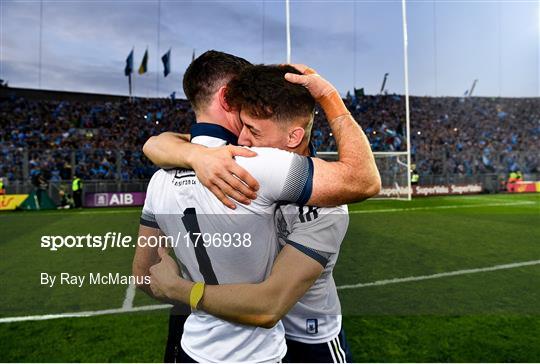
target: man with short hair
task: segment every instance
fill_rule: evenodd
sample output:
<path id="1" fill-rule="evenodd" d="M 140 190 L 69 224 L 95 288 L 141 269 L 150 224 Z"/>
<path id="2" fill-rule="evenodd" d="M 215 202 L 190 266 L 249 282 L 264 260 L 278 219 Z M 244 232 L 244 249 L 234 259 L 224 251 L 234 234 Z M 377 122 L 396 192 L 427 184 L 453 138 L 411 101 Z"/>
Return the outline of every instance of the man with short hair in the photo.
<path id="1" fill-rule="evenodd" d="M 216 90 L 222 89 L 232 77 L 236 75 L 252 64 L 243 58 L 216 51 L 207 51 L 190 64 L 183 77 L 183 87 L 185 95 L 191 103 L 192 107 L 199 119 L 217 119 L 224 125 L 223 131 L 237 130 L 237 123 L 231 122 L 231 116 L 223 110 L 221 104 L 212 104 L 216 95 Z M 164 362 L 176 362 L 177 356 L 181 350 L 180 345 L 185 321 L 190 313 L 189 306 L 176 304 L 172 307 L 169 320 L 168 337 L 165 351 Z M 158 260 L 157 249 L 139 249 L 138 258 L 147 257 L 142 261 L 133 263 L 138 265 L 137 272 L 143 275 L 148 275 L 148 268 Z M 203 142 L 209 147 L 222 145 L 227 136 L 220 138 L 204 138 Z M 239 155 L 252 155 L 244 151 L 238 151 Z M 146 287 L 141 287 L 150 295 L 151 291 Z M 216 124 L 212 131 L 219 130 Z M 205 127 L 212 127 L 212 125 L 205 125 Z M 234 170 L 239 174 L 239 170 Z M 248 178 L 242 174 L 246 180 Z M 212 189 L 217 192 L 216 188 Z"/>
<path id="2" fill-rule="evenodd" d="M 284 324 L 288 348 L 285 360 L 293 362 L 353 362 L 342 326 L 340 304 L 332 272 L 337 260 L 340 246 L 348 227 L 348 211 L 345 205 L 327 208 L 281 203 L 276 216 L 276 226 L 280 243 L 283 249 L 276 259 L 270 276 L 260 283 L 207 286 L 199 306 L 200 309 L 228 320 L 255 326 L 272 327 L 282 318 Z M 283 86 L 285 73 L 295 71 L 289 66 L 256 66 L 247 69 L 229 83 L 225 97 L 229 106 L 240 111 L 243 128 L 239 137 L 239 143 L 248 146 L 272 146 L 307 156 L 311 154 L 310 145 L 310 136 L 312 121 L 312 112 L 306 99 L 294 98 L 294 92 Z M 193 282 L 179 279 L 175 262 L 162 251 L 163 262 L 152 268 L 152 286 L 164 291 L 167 298 L 189 303 Z M 312 76 L 312 84 L 324 85 L 325 81 L 318 76 Z M 306 76 L 300 76 L 297 82 L 304 82 Z"/>
<path id="3" fill-rule="evenodd" d="M 178 229 L 186 232 L 191 241 L 196 231 L 201 232 L 213 228 L 220 233 L 235 226 L 252 231 L 257 238 L 255 251 L 241 250 L 230 253 L 210 246 L 204 250 L 195 248 L 194 255 L 190 244 L 174 247 L 185 277 L 195 280 L 203 280 L 208 283 L 254 283 L 262 281 L 268 274 L 276 254 L 274 229 L 269 229 L 269 223 L 273 226 L 273 213 L 268 217 L 266 211 L 273 211 L 276 201 L 285 199 L 303 204 L 307 202 L 326 204 L 331 200 L 342 199 L 355 200 L 376 192 L 380 183 L 375 167 L 375 180 L 361 180 L 359 185 L 351 187 L 347 177 L 339 177 L 334 171 L 350 171 L 353 176 L 363 165 L 366 176 L 374 164 L 373 160 L 359 158 L 366 149 L 346 138 L 359 140 L 363 137 L 361 131 L 354 121 L 341 123 L 336 138 L 347 146 L 343 151 L 344 161 L 331 163 L 306 158 L 275 150 L 257 149 L 258 156 L 253 158 L 237 158 L 238 162 L 256 176 L 262 184 L 257 197 L 250 205 L 240 205 L 236 211 L 224 210 L 217 204 L 218 200 L 199 184 L 198 179 L 189 171 L 158 171 L 150 184 L 140 229 L 140 235 L 157 235 L 162 231 L 167 234 Z M 284 353 L 283 343 L 278 339 L 282 328 L 279 323 L 266 332 L 245 326 L 231 324 L 195 310 L 188 320 L 182 340 L 182 347 L 186 355 L 181 360 L 217 361 L 221 360 L 236 361 L 250 360 L 255 361 L 279 360 Z M 224 96 L 226 90 L 226 82 L 214 84 L 213 95 L 203 109 L 195 106 L 198 122 L 205 118 L 214 122 L 197 124 L 192 131 L 192 141 L 215 145 L 236 142 L 231 129 L 240 130 L 231 124 L 238 123 L 238 115 L 229 108 Z M 134 275 L 147 275 L 149 263 L 155 263 L 157 259 L 155 250 L 137 248 L 134 264 Z M 333 174 L 334 185 L 325 184 L 324 180 L 329 174 Z M 233 215 L 237 215 L 248 212 L 240 221 L 234 221 Z M 249 153 L 236 149 L 227 148 L 232 153 Z M 178 219 L 166 215 L 176 213 L 183 215 Z M 190 154 L 183 154 L 182 158 L 191 159 Z M 153 291 L 160 297 L 165 297 L 160 291 Z M 208 221 L 208 211 L 215 215 Z M 259 221 L 249 221 L 255 214 Z M 220 210 L 227 213 L 215 217 Z M 195 210 L 201 210 L 206 214 L 200 215 Z M 250 267 L 259 267 L 253 273 Z M 199 204 L 195 207 L 188 207 L 189 204 Z M 366 189 L 366 183 L 371 186 L 371 190 Z M 199 151 L 207 148 L 199 146 Z M 236 260 L 239 264 L 230 264 Z M 217 230 L 214 225 L 220 225 Z"/>

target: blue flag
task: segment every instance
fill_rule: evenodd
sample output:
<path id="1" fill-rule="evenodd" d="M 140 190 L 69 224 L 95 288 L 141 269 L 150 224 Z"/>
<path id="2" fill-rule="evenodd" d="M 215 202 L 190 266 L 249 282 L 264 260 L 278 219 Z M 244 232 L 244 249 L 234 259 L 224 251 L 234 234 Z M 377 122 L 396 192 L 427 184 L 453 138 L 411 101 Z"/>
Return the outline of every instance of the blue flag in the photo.
<path id="1" fill-rule="evenodd" d="M 129 76 L 133 71 L 133 48 L 126 59 L 126 64 L 124 72 L 125 74 L 125 76 Z"/>
<path id="2" fill-rule="evenodd" d="M 170 67 L 170 57 L 171 49 L 169 49 L 161 58 L 163 63 L 164 69 L 164 77 L 168 77 L 166 76 L 171 72 Z"/>

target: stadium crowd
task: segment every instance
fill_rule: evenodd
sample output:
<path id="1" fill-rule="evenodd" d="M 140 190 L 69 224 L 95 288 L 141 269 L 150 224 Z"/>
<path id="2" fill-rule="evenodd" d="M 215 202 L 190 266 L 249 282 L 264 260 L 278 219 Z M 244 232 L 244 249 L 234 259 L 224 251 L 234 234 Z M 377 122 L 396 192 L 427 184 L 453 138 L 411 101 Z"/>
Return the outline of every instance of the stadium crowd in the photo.
<path id="1" fill-rule="evenodd" d="M 148 137 L 165 131 L 188 132 L 195 118 L 187 100 L 161 99 L 143 99 L 103 102 L 39 101 L 20 98 L 0 99 L 0 175 L 12 180 L 28 178 L 43 172 L 52 181 L 72 179 L 72 172 L 84 179 L 149 179 L 155 169 L 141 152 L 141 147 Z M 540 173 L 540 99 L 421 97 L 410 97 L 412 159 L 420 175 L 455 174 L 472 175 L 480 173 L 505 173 L 519 169 L 525 173 Z M 346 104 L 367 135 L 374 151 L 406 151 L 404 96 L 399 95 L 355 96 L 347 95 Z M 317 110 L 311 139 L 318 151 L 336 151 L 336 145 L 323 113 Z M 28 176 L 23 175 L 24 159 L 28 160 Z"/>
<path id="2" fill-rule="evenodd" d="M 23 159 L 28 158 L 29 177 L 41 172 L 47 173 L 52 181 L 71 178 L 73 164 L 75 174 L 85 179 L 149 179 L 155 170 L 142 153 L 141 146 L 149 136 L 170 130 L 186 133 L 195 117 L 186 100 L 173 101 L 164 99 L 155 99 L 101 103 L 79 102 L 36 101 L 19 98 L 15 100 L 5 100 L 0 103 L 0 116 L 3 127 L 0 131 L 0 174 L 11 180 L 23 178 L 22 171 Z"/>

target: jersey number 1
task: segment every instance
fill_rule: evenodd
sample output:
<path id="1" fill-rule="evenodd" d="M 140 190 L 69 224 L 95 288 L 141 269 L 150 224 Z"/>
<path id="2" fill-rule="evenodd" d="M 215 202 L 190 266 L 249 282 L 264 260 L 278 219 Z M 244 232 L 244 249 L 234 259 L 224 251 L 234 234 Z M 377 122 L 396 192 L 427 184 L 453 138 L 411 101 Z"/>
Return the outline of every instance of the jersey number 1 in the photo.
<path id="1" fill-rule="evenodd" d="M 201 233 L 196 214 L 196 208 L 186 208 L 183 213 L 182 221 L 186 229 L 190 235 L 190 239 L 193 244 L 198 265 L 205 282 L 207 284 L 217 285 L 218 282 L 209 257 L 203 244 L 196 244 L 196 234 L 200 237 Z"/>

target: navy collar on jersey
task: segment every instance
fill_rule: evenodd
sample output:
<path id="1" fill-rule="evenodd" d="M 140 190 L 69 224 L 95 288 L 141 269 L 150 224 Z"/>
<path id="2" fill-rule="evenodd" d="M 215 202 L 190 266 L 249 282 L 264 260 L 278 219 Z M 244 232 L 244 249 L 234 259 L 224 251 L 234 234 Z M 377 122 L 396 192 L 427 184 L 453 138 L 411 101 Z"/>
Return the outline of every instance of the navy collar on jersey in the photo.
<path id="1" fill-rule="evenodd" d="M 192 125 L 190 131 L 192 139 L 198 136 L 206 136 L 218 138 L 224 140 L 229 144 L 237 145 L 238 139 L 236 135 L 229 130 L 217 124 L 207 123 L 197 123 Z"/>

